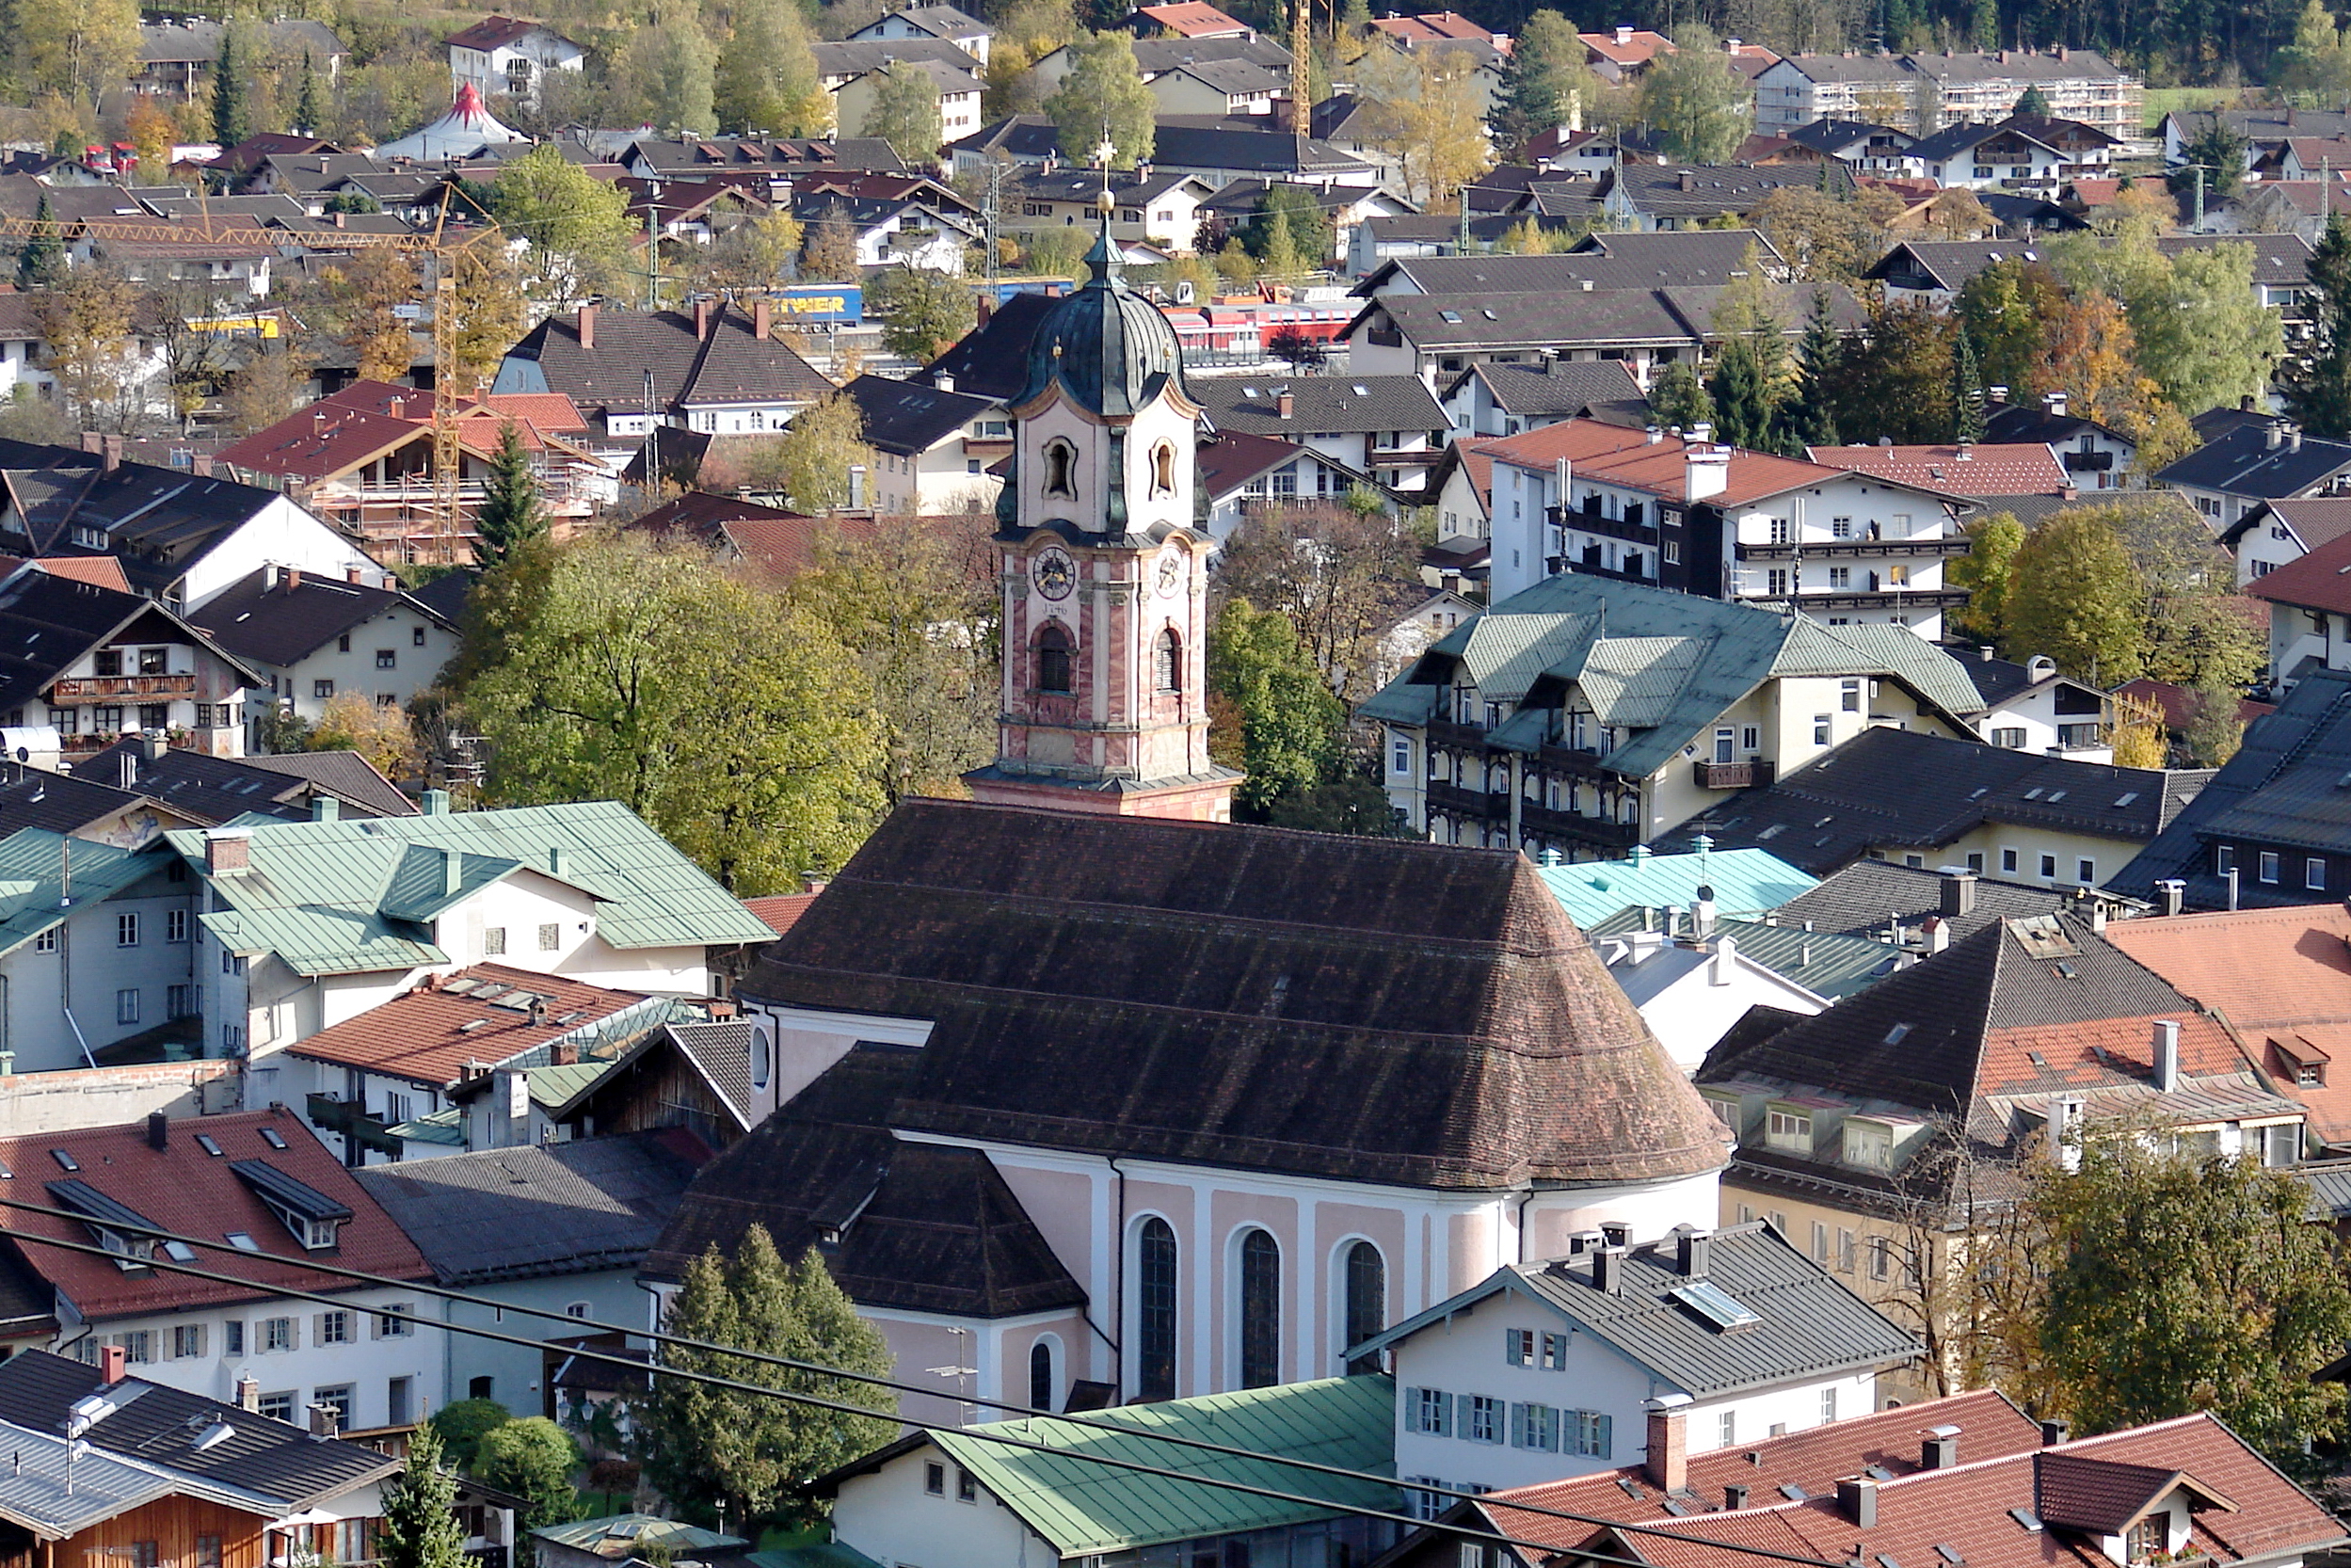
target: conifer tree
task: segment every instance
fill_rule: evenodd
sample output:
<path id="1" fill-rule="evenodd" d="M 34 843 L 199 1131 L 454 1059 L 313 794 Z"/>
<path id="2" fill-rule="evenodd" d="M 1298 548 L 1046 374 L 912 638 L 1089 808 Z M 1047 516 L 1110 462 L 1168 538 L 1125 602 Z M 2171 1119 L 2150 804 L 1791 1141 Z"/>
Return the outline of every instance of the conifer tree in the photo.
<path id="1" fill-rule="evenodd" d="M 1954 378 L 1955 437 L 1959 441 L 1975 442 L 1984 440 L 1986 425 L 1986 397 L 1971 337 L 1963 328 L 1955 333 L 1954 357 Z"/>
<path id="2" fill-rule="evenodd" d="M 453 1479 L 440 1467 L 443 1448 L 433 1425 L 421 1423 L 411 1437 L 405 1470 L 384 1492 L 379 1568 L 463 1568 L 464 1529 L 455 1515 L 456 1487 Z"/>
<path id="3" fill-rule="evenodd" d="M 1827 291 L 1815 291 L 1811 311 L 1799 339 L 1797 355 L 1799 375 L 1797 393 L 1783 406 L 1781 414 L 1786 436 L 1780 445 L 1798 451 L 1808 446 L 1836 444 L 1838 439 L 1832 403 L 1835 376 L 1842 346 L 1831 314 Z"/>
<path id="4" fill-rule="evenodd" d="M 516 424 L 509 420 L 503 427 L 499 448 L 491 465 L 477 520 L 476 557 L 486 567 L 494 567 L 505 561 L 520 546 L 547 533 L 549 524 L 528 454 Z"/>
<path id="5" fill-rule="evenodd" d="M 241 30 L 232 20 L 222 27 L 220 48 L 215 70 L 213 114 L 214 137 L 225 149 L 240 143 L 248 133 L 248 76 L 254 65 L 245 58 L 246 42 Z"/>
<path id="6" fill-rule="evenodd" d="M 53 281 L 63 258 L 62 240 L 54 229 L 44 229 L 26 241 L 19 254 L 16 282 L 19 288 L 30 289 Z M 50 196 L 44 191 L 40 199 L 35 216 L 38 224 L 48 225 L 56 221 Z"/>
<path id="7" fill-rule="evenodd" d="M 2311 435 L 2338 440 L 2351 436 L 2351 221 L 2340 213 L 2333 216 L 2308 265 L 2313 296 L 2311 322 L 2311 338 L 2306 352 L 2289 359 L 2281 367 L 2280 381 L 2286 408 Z"/>
<path id="8" fill-rule="evenodd" d="M 306 50 L 299 84 L 296 113 L 297 128 L 306 135 L 315 135 L 318 126 L 326 121 L 328 112 L 320 78 L 316 71 L 313 56 Z"/>
<path id="9" fill-rule="evenodd" d="M 1764 365 L 1753 343 L 1739 337 L 1724 345 L 1707 385 L 1719 439 L 1734 445 L 1760 449 L 1770 443 L 1774 410 Z"/>

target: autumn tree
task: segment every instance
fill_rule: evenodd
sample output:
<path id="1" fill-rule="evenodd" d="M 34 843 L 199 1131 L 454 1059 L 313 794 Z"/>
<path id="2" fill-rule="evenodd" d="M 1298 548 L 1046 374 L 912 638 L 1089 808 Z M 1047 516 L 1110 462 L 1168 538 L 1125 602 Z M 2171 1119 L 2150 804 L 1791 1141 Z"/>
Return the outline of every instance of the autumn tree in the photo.
<path id="1" fill-rule="evenodd" d="M 1944 571 L 1950 586 L 1968 592 L 1968 604 L 1952 614 L 1956 631 L 1995 648 L 2007 645 L 2008 596 L 2017 555 L 2025 542 L 2026 531 L 2013 514 L 1996 511 L 1970 521 L 1964 531 L 1970 542 L 1969 553 L 1951 560 Z"/>
<path id="2" fill-rule="evenodd" d="M 421 296 L 417 266 L 413 258 L 386 247 L 364 248 L 320 270 L 319 277 L 325 295 L 341 322 L 340 339 L 357 357 L 357 375 L 363 379 L 396 381 L 408 376 L 416 356 L 411 334 L 417 324 L 412 318 Z"/>
<path id="3" fill-rule="evenodd" d="M 881 70 L 863 134 L 885 140 L 901 158 L 918 167 L 936 161 L 943 137 L 939 86 L 920 62 L 908 61 Z"/>
<path id="4" fill-rule="evenodd" d="M 852 503 L 851 470 L 864 465 L 870 473 L 873 455 L 864 443 L 862 416 L 855 401 L 838 392 L 801 410 L 784 432 L 760 444 L 745 461 L 744 488 L 786 497 L 790 504 L 805 512 L 821 513 L 844 508 Z"/>
<path id="5" fill-rule="evenodd" d="M 1112 144 L 1112 168 L 1129 168 L 1150 156 L 1155 148 L 1157 99 L 1144 83 L 1135 56 L 1131 36 L 1121 30 L 1084 34 L 1067 44 L 1071 67 L 1059 88 L 1045 102 L 1044 111 L 1052 120 L 1064 154 L 1075 163 L 1092 161 L 1103 141 Z"/>
<path id="6" fill-rule="evenodd" d="M 2028 1200 L 2042 1238 L 2034 1256 L 2046 1275 L 2032 1325 L 2053 1402 L 2089 1434 L 2204 1412 L 2216 1416 L 2282 1468 L 2311 1474 L 2311 1445 L 2331 1443 L 2344 1432 L 2345 1385 L 2313 1377 L 2351 1339 L 2351 1302 L 2340 1250 L 2330 1230 L 2308 1222 L 2309 1190 L 2290 1172 L 2266 1169 L 2256 1158 L 2174 1152 L 2170 1138 L 2126 1129 L 2086 1136 L 2075 1170 L 2050 1160 L 2028 1168 Z"/>
<path id="7" fill-rule="evenodd" d="M 278 344 L 255 344 L 243 365 L 230 376 L 223 396 L 228 432 L 236 436 L 249 435 L 291 415 L 305 398 L 312 365 L 300 344 L 281 339 Z"/>
<path id="8" fill-rule="evenodd" d="M 1787 262 L 1797 280 L 1819 283 L 1852 283 L 1886 251 L 1887 225 L 1899 203 L 1889 209 L 1883 192 L 1868 192 L 1841 197 L 1810 185 L 1788 185 L 1774 190 L 1747 214 L 1747 221 L 1761 231 Z"/>
<path id="9" fill-rule="evenodd" d="M 704 552 L 625 539 L 557 545 L 537 542 L 483 579 L 467 604 L 469 657 L 456 673 L 459 697 L 488 742 L 487 796 L 504 805 L 612 798 L 630 808 L 737 896 L 787 890 L 843 861 L 876 821 L 879 733 L 865 679 L 851 656 L 814 617 L 718 567 Z"/>
<path id="10" fill-rule="evenodd" d="M 856 1377 L 888 1377 L 893 1366 L 887 1343 L 836 1284 L 813 1248 L 787 1266 L 763 1225 L 747 1226 L 729 1256 L 712 1243 L 688 1266 L 664 1312 L 664 1329 L 685 1342 L 664 1346 L 660 1367 L 846 1404 L 873 1413 L 856 1416 L 656 1372 L 648 1390 L 630 1401 L 632 1447 L 644 1463 L 646 1479 L 673 1502 L 720 1510 L 734 1528 L 803 1521 L 808 1505 L 800 1484 L 882 1446 L 897 1433 L 895 1396 Z M 728 1353 L 729 1349 L 805 1361 L 853 1376 L 806 1371 Z"/>
<path id="11" fill-rule="evenodd" d="M 890 807 L 911 795 L 960 794 L 960 775 L 987 762 L 996 752 L 1001 600 L 993 577 L 992 520 L 977 515 L 919 519 L 855 532 L 831 524 L 818 535 L 814 569 L 791 584 L 788 597 L 828 629 L 867 673 L 882 731 L 880 791 Z"/>
<path id="12" fill-rule="evenodd" d="M 622 111 L 623 122 L 646 122 L 666 132 L 700 132 L 714 125 L 716 52 L 694 13 L 680 10 L 632 29 L 611 71 L 615 109 Z"/>
<path id="13" fill-rule="evenodd" d="M 883 320 L 883 343 L 892 353 L 927 364 L 961 338 L 975 323 L 976 308 L 972 290 L 961 280 L 928 269 L 902 265 L 885 270 L 868 285 L 868 305 Z"/>
<path id="14" fill-rule="evenodd" d="M 1383 43 L 1374 47 L 1359 63 L 1357 94 L 1367 103 L 1367 140 L 1399 161 L 1409 195 L 1428 207 L 1444 203 L 1493 166 L 1493 157 L 1484 131 L 1484 104 L 1474 74 L 1477 61 L 1463 51 L 1430 46 L 1408 51 Z"/>
<path id="15" fill-rule="evenodd" d="M 856 236 L 840 203 L 829 204 L 806 229 L 799 268 L 801 277 L 811 281 L 848 281 L 859 276 Z"/>
<path id="16" fill-rule="evenodd" d="M 627 269 L 629 246 L 638 222 L 627 210 L 627 194 L 567 161 L 558 148 L 544 144 L 503 168 L 489 198 L 490 216 L 508 232 L 527 241 L 528 292 L 544 306 L 560 309 L 607 284 Z"/>
<path id="17" fill-rule="evenodd" d="M 146 373 L 133 330 L 138 304 L 137 289 L 118 267 L 95 264 L 77 266 L 39 295 L 33 309 L 52 351 L 57 390 L 79 428 L 125 432 L 135 430 L 145 408 Z"/>
<path id="18" fill-rule="evenodd" d="M 2283 349 L 2279 313 L 2263 306 L 2252 286 L 2253 248 L 2249 243 L 2227 243 L 2165 255 L 2156 246 L 2156 227 L 2129 221 L 2106 242 L 2074 235 L 2054 247 L 2058 270 L 2074 291 L 2077 304 L 2097 294 L 2115 300 L 2132 328 L 2133 361 L 2170 405 L 2190 412 L 2236 404 L 2240 396 L 2263 392 Z"/>
<path id="19" fill-rule="evenodd" d="M 1272 184 L 1259 197 L 1249 221 L 1243 225 L 1239 234 L 1244 248 L 1263 262 L 1270 257 L 1277 241 L 1285 242 L 1294 264 L 1320 270 L 1331 265 L 1335 253 L 1335 228 L 1309 188 L 1290 184 Z"/>
<path id="20" fill-rule="evenodd" d="M 435 296 L 435 309 L 449 305 L 455 310 L 455 331 L 450 335 L 451 373 L 461 395 L 491 383 L 507 350 L 524 331 L 526 309 L 522 271 L 504 247 L 492 240 L 472 244 L 455 253 L 455 291 Z"/>
<path id="21" fill-rule="evenodd" d="M 805 227 L 781 206 L 752 214 L 724 230 L 703 249 L 700 282 L 711 290 L 757 292 L 774 289 L 782 282 L 806 242 Z"/>
<path id="22" fill-rule="evenodd" d="M 7 11 L 9 65 L 4 69 L 15 78 L 21 96 L 9 101 L 24 104 L 50 93 L 84 110 L 95 113 L 107 91 L 121 85 L 137 60 L 140 41 L 140 11 L 135 0 L 17 0 Z"/>
<path id="23" fill-rule="evenodd" d="M 2325 0 L 2306 0 L 2295 24 L 2292 42 L 2278 52 L 2272 84 L 2286 91 L 2331 104 L 2351 88 L 2351 49 Z M 2204 117 L 2212 126 L 2226 130 L 2216 112 Z M 2190 162 L 2213 161 L 2191 156 Z"/>
<path id="24" fill-rule="evenodd" d="M 1245 517 L 1224 546 L 1216 581 L 1219 598 L 1245 600 L 1260 611 L 1277 612 L 1287 619 L 1303 652 L 1336 695 L 1351 705 L 1368 698 L 1379 681 L 1379 643 L 1394 623 L 1398 589 L 1417 580 L 1420 545 L 1410 530 L 1375 503 L 1361 508 L 1325 501 L 1256 510 Z"/>
<path id="25" fill-rule="evenodd" d="M 2104 688 L 2126 682 L 2143 674 L 2145 647 L 2143 582 L 2110 521 L 2087 507 L 2059 514 L 2032 533 L 2016 553 L 2005 613 L 2007 639 L 2002 651 L 2011 659 L 2050 656 L 2062 673 Z"/>
<path id="26" fill-rule="evenodd" d="M 2046 264 L 2009 255 L 1978 272 L 1962 285 L 1953 308 L 1975 352 L 1984 385 L 2007 387 L 2010 402 L 2031 406 L 2046 389 L 2039 378 L 2051 370 L 2043 356 L 2046 327 L 2067 309 L 2062 282 Z"/>
<path id="27" fill-rule="evenodd" d="M 1639 117 L 1657 130 L 1669 157 L 1677 162 L 1699 165 L 1726 165 L 1751 130 L 1753 121 L 1753 88 L 1733 66 L 1719 38 L 1703 24 L 1692 22 L 1677 30 L 1674 51 L 1654 58 L 1641 75 L 1639 92 Z"/>
<path id="28" fill-rule="evenodd" d="M 362 691 L 344 691 L 327 700 L 304 739 L 305 751 L 354 751 L 366 759 L 377 771 L 395 780 L 417 774 L 421 758 L 412 728 L 404 712 L 397 705 L 379 704 Z"/>
<path id="29" fill-rule="evenodd" d="M 792 0 L 735 0 L 730 8 L 733 36 L 719 53 L 713 82 L 713 112 L 722 133 L 799 136 L 823 127 L 828 113 L 805 11 Z"/>
<path id="30" fill-rule="evenodd" d="M 2189 712 L 2182 732 L 2182 743 L 2193 765 L 2215 768 L 2226 764 L 2239 750 L 2246 727 L 2240 716 L 2244 695 L 2242 689 L 2216 678 L 2199 682 L 2191 691 Z"/>

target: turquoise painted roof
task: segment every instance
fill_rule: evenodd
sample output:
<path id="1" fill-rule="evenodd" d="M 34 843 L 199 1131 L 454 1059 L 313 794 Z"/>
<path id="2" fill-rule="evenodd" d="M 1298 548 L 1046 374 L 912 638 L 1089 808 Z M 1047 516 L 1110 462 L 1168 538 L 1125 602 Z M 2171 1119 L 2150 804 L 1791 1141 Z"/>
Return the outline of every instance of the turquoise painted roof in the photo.
<path id="1" fill-rule="evenodd" d="M 1094 1412 L 1087 1421 L 1134 1429 L 1132 1435 L 1050 1417 L 1034 1417 L 934 1434 L 936 1444 L 1066 1559 L 1311 1521 L 1330 1516 L 1331 1510 L 1143 1474 L 985 1441 L 977 1434 L 994 1432 L 1087 1452 L 1357 1506 L 1394 1511 L 1400 1502 L 1396 1488 L 1373 1480 L 1353 1480 L 1297 1470 L 1264 1459 L 1231 1458 L 1156 1442 L 1142 1434 L 1156 1432 L 1383 1475 L 1394 1473 L 1394 1382 L 1382 1375 L 1311 1382 Z"/>
<path id="2" fill-rule="evenodd" d="M 575 1549 L 612 1557 L 616 1561 L 627 1557 L 643 1555 L 643 1547 L 660 1547 L 678 1552 L 723 1550 L 750 1545 L 747 1540 L 641 1512 L 631 1512 L 533 1528 L 531 1534 Z"/>
<path id="3" fill-rule="evenodd" d="M 390 1127 L 386 1130 L 392 1136 L 408 1141 L 463 1147 L 466 1140 L 463 1125 L 464 1112 L 462 1107 L 453 1106 Z"/>
<path id="4" fill-rule="evenodd" d="M 0 954 L 10 952 L 40 934 L 62 924 L 66 917 L 67 838 L 49 830 L 25 828 L 0 839 Z M 168 862 L 160 854 L 130 851 L 76 838 L 70 842 L 71 896 L 77 905 L 104 899 L 164 870 Z"/>
<path id="5" fill-rule="evenodd" d="M 1721 916 L 1756 915 L 1771 910 L 1816 886 L 1818 880 L 1766 850 L 1734 849 L 1699 854 L 1648 855 L 1626 859 L 1539 866 L 1539 874 L 1579 927 L 1590 931 L 1628 907 L 1690 907 L 1702 884 L 1713 887 L 1717 910 Z"/>
<path id="6" fill-rule="evenodd" d="M 632 812 L 614 802 L 584 803 L 392 818 L 252 823 L 248 871 L 206 879 L 229 907 L 201 916 L 206 928 L 234 952 L 272 952 L 298 972 L 312 975 L 407 968 L 447 961 L 424 923 L 454 902 L 523 868 L 536 869 L 598 899 L 598 936 L 616 949 L 769 942 L 773 932 Z M 187 829 L 168 835 L 170 846 L 202 872 L 204 833 Z M 446 893 L 440 851 L 459 853 L 459 892 Z M 563 870 L 551 870 L 559 849 Z"/>
<path id="7" fill-rule="evenodd" d="M 1483 699 L 1516 705 L 1533 694 L 1535 707 L 1520 709 L 1489 735 L 1489 744 L 1531 753 L 1551 735 L 1556 708 L 1569 683 L 1579 688 L 1600 724 L 1616 728 L 1623 739 L 1601 764 L 1623 776 L 1647 777 L 1672 761 L 1729 708 L 1774 676 L 1868 675 L 1894 678 L 1933 707 L 1956 717 L 1980 711 L 1983 701 L 1959 661 L 1904 627 L 1835 627 L 1775 611 L 1569 572 L 1542 582 L 1456 627 L 1358 710 L 1365 719 L 1416 728 L 1437 715 L 1443 685 L 1466 680 Z"/>
<path id="8" fill-rule="evenodd" d="M 1766 924 L 1759 921 L 1724 920 L 1717 928 L 1734 936 L 1736 952 L 1831 1002 L 1843 1000 L 1895 972 L 1902 956 L 1895 947 L 1870 938 L 1831 933 L 1810 933 L 1797 926 Z M 1594 939 L 1643 930 L 1643 912 L 1639 906 L 1629 906 L 1586 929 Z"/>

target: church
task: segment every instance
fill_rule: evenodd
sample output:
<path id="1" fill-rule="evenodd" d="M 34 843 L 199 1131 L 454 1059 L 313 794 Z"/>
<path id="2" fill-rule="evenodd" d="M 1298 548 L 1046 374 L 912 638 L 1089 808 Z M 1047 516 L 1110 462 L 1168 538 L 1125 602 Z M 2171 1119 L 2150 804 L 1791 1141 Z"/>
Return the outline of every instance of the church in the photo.
<path id="1" fill-rule="evenodd" d="M 910 1416 L 986 1421 L 1010 1404 L 1064 1411 L 1337 1375 L 1348 1349 L 1513 1264 L 1564 1256 L 1603 1227 L 1641 1240 L 1715 1221 L 1727 1137 L 1521 854 L 1232 824 L 1233 774 L 1209 760 L 1204 680 L 1208 538 L 1197 524 L 1193 457 L 1198 418 L 1172 328 L 1122 278 L 1105 229 L 1085 284 L 1043 319 L 1016 402 L 1016 468 L 1000 505 L 1005 647 L 1000 756 L 968 776 L 971 800 L 905 802 L 738 986 L 751 1035 L 752 1132 L 702 1171 L 643 1274 L 657 1295 L 703 1250 L 763 1223 L 789 1256 L 813 1246 L 893 1349 L 900 1377 L 938 1390 L 901 1401 Z"/>

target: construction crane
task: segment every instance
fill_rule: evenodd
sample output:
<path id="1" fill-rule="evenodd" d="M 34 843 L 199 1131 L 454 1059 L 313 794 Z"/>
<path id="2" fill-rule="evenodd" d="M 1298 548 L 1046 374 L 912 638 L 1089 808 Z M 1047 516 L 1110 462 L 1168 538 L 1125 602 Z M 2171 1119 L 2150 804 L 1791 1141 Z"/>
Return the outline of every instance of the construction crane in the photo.
<path id="1" fill-rule="evenodd" d="M 488 224 L 451 239 L 447 227 L 449 202 L 446 195 L 430 232 L 378 233 L 342 230 L 312 236 L 204 215 L 188 221 L 123 221 L 112 217 L 53 219 L 0 216 L 0 242 L 46 238 L 71 241 L 86 237 L 129 243 L 249 247 L 271 250 L 304 245 L 326 250 L 386 249 L 432 260 L 432 276 L 428 282 L 434 374 L 434 525 L 436 541 L 443 559 L 454 563 L 463 532 L 459 511 L 461 451 L 456 423 L 457 404 L 456 274 L 458 260 L 467 249 L 502 232 Z"/>

